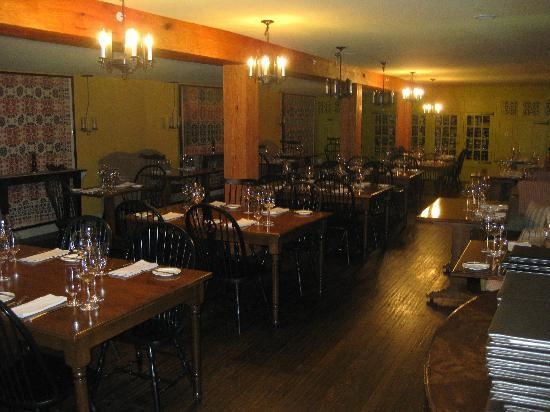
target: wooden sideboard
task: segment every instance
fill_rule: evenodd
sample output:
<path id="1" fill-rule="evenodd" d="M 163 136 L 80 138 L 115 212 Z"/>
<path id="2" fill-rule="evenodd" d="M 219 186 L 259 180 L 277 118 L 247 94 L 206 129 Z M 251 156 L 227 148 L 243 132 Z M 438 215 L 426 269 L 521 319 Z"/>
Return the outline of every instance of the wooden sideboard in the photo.
<path id="1" fill-rule="evenodd" d="M 67 170 L 49 171 L 43 171 L 32 173 L 5 175 L 0 176 L 0 210 L 3 216 L 9 215 L 9 207 L 8 190 L 10 186 L 26 184 L 38 183 L 57 178 L 66 179 L 69 183 L 72 179 L 72 187 L 81 187 L 81 176 L 85 169 L 65 169 Z M 74 200 L 76 200 L 77 211 L 80 211 L 80 198 Z"/>

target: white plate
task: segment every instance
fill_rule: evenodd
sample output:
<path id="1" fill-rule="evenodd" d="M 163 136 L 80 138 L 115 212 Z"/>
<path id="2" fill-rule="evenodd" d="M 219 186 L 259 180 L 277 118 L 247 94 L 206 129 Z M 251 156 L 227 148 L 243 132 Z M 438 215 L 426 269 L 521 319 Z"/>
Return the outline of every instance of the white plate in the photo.
<path id="1" fill-rule="evenodd" d="M 0 294 L 0 301 L 1 301 L 5 303 L 11 301 L 15 296 L 16 295 L 12 292 L 7 292 L 1 291 Z"/>
<path id="2" fill-rule="evenodd" d="M 239 204 L 227 204 L 225 207 L 232 210 L 237 209 L 238 209 L 242 206 Z"/>
<path id="3" fill-rule="evenodd" d="M 181 269 L 173 267 L 159 267 L 151 271 L 155 276 L 164 277 L 171 277 L 179 275 L 181 271 Z"/>
<path id="4" fill-rule="evenodd" d="M 310 215 L 313 213 L 311 210 L 295 210 L 294 213 L 296 213 L 296 214 L 305 216 Z"/>
<path id="5" fill-rule="evenodd" d="M 490 268 L 490 264 L 489 263 L 477 262 L 465 262 L 462 264 L 463 268 L 473 270 L 486 270 Z"/>

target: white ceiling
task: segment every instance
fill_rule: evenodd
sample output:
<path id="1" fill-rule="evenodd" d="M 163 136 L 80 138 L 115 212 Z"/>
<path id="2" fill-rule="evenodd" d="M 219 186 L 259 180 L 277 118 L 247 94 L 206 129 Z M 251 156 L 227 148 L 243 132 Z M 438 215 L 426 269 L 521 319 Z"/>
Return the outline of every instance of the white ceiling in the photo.
<path id="1" fill-rule="evenodd" d="M 415 81 L 428 83 L 434 77 L 438 83 L 537 82 L 550 81 L 550 0 L 391 0 L 385 1 L 363 0 L 280 0 L 276 1 L 244 0 L 233 2 L 226 0 L 126 0 L 126 7 L 231 31 L 262 40 L 265 28 L 260 21 L 267 18 L 275 20 L 270 29 L 270 42 L 329 59 L 333 59 L 336 46 L 347 46 L 342 61 L 372 71 L 381 71 L 380 61 L 387 61 L 386 74 L 409 80 L 411 71 L 415 71 Z M 0 36 L 0 70 L 38 72 L 62 74 L 102 74 L 96 65 L 97 50 L 49 44 Z M 219 67 L 157 59 L 155 69 L 141 77 L 198 84 L 221 84 L 221 71 Z M 481 14 L 495 14 L 494 20 L 480 20 L 473 18 Z M 131 25 L 131 10 L 127 10 L 127 18 Z M 120 5 L 120 0 L 110 0 L 106 2 Z"/>

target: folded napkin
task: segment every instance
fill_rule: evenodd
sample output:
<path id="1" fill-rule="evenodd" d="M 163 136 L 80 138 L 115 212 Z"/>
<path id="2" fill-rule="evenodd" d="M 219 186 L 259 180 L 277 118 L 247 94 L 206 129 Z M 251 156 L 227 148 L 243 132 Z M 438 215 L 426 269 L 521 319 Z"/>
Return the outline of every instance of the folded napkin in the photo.
<path id="1" fill-rule="evenodd" d="M 271 208 L 270 214 L 271 216 L 275 216 L 288 212 L 289 210 L 288 208 L 276 207 L 272 209 Z M 267 215 L 267 211 L 263 211 L 262 213 L 263 215 Z"/>
<path id="2" fill-rule="evenodd" d="M 531 247 L 531 244 L 528 242 L 509 241 L 508 241 L 508 250 L 511 251 L 512 251 L 515 246 Z"/>
<path id="3" fill-rule="evenodd" d="M 255 220 L 248 219 L 244 218 L 240 218 L 242 219 L 238 219 L 237 222 L 240 228 L 245 228 L 255 224 Z"/>
<path id="4" fill-rule="evenodd" d="M 210 203 L 213 206 L 218 207 L 222 207 L 226 205 L 226 203 L 224 202 L 218 201 L 214 201 Z"/>
<path id="5" fill-rule="evenodd" d="M 125 279 L 130 278 L 139 274 L 146 271 L 150 271 L 158 266 L 158 264 L 153 262 L 149 262 L 144 260 L 140 260 L 127 266 L 108 272 L 109 276 Z"/>
<path id="6" fill-rule="evenodd" d="M 16 295 L 12 292 L 7 292 L 1 291 L 0 294 L 0 301 L 3 302 L 7 302 L 14 298 L 15 296 Z"/>
<path id="7" fill-rule="evenodd" d="M 37 263 L 51 259 L 63 256 L 69 253 L 69 250 L 63 250 L 59 248 L 55 248 L 55 249 L 37 254 L 22 258 L 19 259 L 20 262 L 29 263 Z"/>
<path id="8" fill-rule="evenodd" d="M 184 214 L 175 212 L 169 212 L 162 215 L 162 216 L 165 221 L 169 221 L 174 220 L 180 218 L 184 216 Z"/>
<path id="9" fill-rule="evenodd" d="M 67 298 L 64 296 L 58 296 L 49 294 L 12 308 L 12 310 L 17 316 L 21 318 L 25 318 L 58 306 L 66 302 Z"/>

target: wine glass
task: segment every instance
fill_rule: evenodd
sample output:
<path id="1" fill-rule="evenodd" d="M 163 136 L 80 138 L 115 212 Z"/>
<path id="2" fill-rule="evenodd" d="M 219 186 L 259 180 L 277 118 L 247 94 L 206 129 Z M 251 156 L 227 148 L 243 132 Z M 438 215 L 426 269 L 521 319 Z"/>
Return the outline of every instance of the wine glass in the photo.
<path id="1" fill-rule="evenodd" d="M 244 211 L 244 213 L 250 215 L 252 212 L 250 207 L 255 195 L 255 189 L 252 185 L 248 184 L 243 189 L 242 195 L 242 199 L 245 203 L 246 207 L 246 211 Z"/>
<path id="2" fill-rule="evenodd" d="M 271 209 L 275 208 L 275 197 L 274 192 L 270 189 L 265 189 L 263 192 L 263 205 L 265 208 L 267 212 L 267 216 L 266 220 L 264 224 L 266 226 L 273 226 L 274 224 L 270 217 Z"/>
<path id="3" fill-rule="evenodd" d="M 4 275 L 3 270 L 2 270 L 4 265 L 8 259 L 10 254 L 10 247 L 8 238 L 6 234 L 2 234 L 4 235 L 0 235 L 0 282 L 10 280 L 10 278 Z"/>
<path id="4" fill-rule="evenodd" d="M 10 231 L 8 235 L 9 251 L 10 257 L 9 255 L 9 260 L 16 262 L 17 260 L 16 256 L 20 249 L 20 247 L 19 242 L 18 242 L 14 233 Z"/>
<path id="5" fill-rule="evenodd" d="M 192 200 L 194 204 L 200 204 L 204 198 L 205 196 L 205 191 L 203 186 L 196 182 L 193 184 L 192 195 Z"/>
<path id="6" fill-rule="evenodd" d="M 262 212 L 263 195 L 261 189 L 258 189 L 254 194 L 254 198 L 255 202 L 253 212 L 253 216 L 256 221 L 256 223 L 258 226 L 261 224 Z"/>
<path id="7" fill-rule="evenodd" d="M 65 290 L 69 297 L 66 305 L 73 307 L 78 306 L 77 296 L 81 289 L 81 281 L 77 267 L 67 267 L 65 275 Z"/>
<path id="8" fill-rule="evenodd" d="M 98 300 L 95 293 L 95 279 L 97 267 L 97 254 L 92 250 L 95 248 L 90 248 L 85 252 L 81 261 L 80 279 L 85 283 L 86 289 L 86 299 L 80 306 L 80 310 L 88 311 L 97 309 L 99 306 Z M 92 287 L 94 290 L 92 293 Z"/>
<path id="9" fill-rule="evenodd" d="M 487 254 L 491 254 L 492 250 L 489 245 L 489 238 L 492 232 L 494 224 L 492 212 L 491 214 L 490 211 L 486 210 L 484 212 L 483 210 L 482 221 L 482 226 L 485 232 L 486 237 L 485 248 L 481 250 L 483 254 L 484 253 Z"/>

